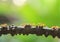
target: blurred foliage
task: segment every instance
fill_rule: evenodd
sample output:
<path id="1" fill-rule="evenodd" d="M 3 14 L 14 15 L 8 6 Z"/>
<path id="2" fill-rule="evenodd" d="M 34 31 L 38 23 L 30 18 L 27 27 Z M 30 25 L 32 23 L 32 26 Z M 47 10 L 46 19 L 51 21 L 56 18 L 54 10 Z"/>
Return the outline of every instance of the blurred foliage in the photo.
<path id="1" fill-rule="evenodd" d="M 54 25 L 60 26 L 60 0 L 27 0 L 27 1 L 24 5 L 20 6 L 16 6 L 12 1 L 13 0 L 9 0 L 5 1 L 0 0 L 0 13 L 6 13 L 2 15 L 8 14 L 7 15 L 7 16 L 12 15 L 12 16 L 16 15 L 14 16 L 19 18 L 19 21 L 18 21 L 13 24 L 19 25 L 20 24 L 29 23 L 33 23 L 38 24 L 39 23 L 43 23 L 50 27 Z M 55 39 L 50 36 L 46 38 L 46 36 L 45 38 L 43 34 L 43 36 L 39 36 L 33 35 L 29 34 L 31 35 L 26 36 L 28 35 L 18 35 L 13 37 L 9 35 L 4 35 L 0 37 L 0 42 L 59 42 L 57 41 L 60 39 L 56 38 Z"/>

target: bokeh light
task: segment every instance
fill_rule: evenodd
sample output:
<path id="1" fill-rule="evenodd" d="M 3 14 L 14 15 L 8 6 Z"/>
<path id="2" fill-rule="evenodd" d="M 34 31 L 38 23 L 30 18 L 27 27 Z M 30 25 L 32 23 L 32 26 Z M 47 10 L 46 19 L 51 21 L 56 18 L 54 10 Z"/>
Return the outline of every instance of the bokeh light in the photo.
<path id="1" fill-rule="evenodd" d="M 27 0 L 13 0 L 13 3 L 17 6 L 21 6 L 25 4 Z"/>

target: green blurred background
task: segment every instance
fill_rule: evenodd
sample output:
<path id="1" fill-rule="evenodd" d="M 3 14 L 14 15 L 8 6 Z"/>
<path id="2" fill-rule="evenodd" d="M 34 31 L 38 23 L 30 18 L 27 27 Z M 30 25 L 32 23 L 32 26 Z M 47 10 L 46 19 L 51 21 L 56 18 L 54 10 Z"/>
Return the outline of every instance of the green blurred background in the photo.
<path id="1" fill-rule="evenodd" d="M 14 16 L 19 19 L 17 20 L 19 21 L 14 22 L 15 25 L 18 25 L 28 23 L 32 23 L 36 24 L 43 23 L 50 27 L 55 25 L 60 26 L 60 0 L 0 0 L 0 13 L 5 13 L 2 15 L 5 15 L 10 16 L 8 15 Z M 27 36 L 28 35 L 22 35 L 24 34 L 18 35 L 17 35 L 13 37 L 12 36 L 8 34 L 9 35 L 2 35 L 0 38 L 0 42 L 60 42 L 59 38 L 55 37 L 57 38 L 52 38 L 52 36 L 48 36 L 47 39 L 44 35 L 42 36 L 37 36 L 34 34 L 35 35 L 31 35 L 31 34 Z"/>

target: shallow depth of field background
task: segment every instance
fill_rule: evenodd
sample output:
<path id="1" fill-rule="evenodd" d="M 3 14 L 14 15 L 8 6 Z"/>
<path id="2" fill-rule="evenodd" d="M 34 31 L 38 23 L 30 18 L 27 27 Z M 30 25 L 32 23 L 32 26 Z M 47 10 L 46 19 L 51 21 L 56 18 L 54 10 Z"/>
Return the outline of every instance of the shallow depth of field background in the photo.
<path id="1" fill-rule="evenodd" d="M 10 15 L 13 17 L 19 18 L 18 19 L 18 21 L 14 22 L 15 25 L 26 24 L 24 23 L 29 23 L 33 24 L 34 22 L 34 24 L 43 23 L 50 27 L 54 25 L 60 26 L 60 0 L 0 0 L 0 13 L 5 13 L 1 15 L 11 16 Z M 37 36 L 34 34 L 35 35 L 31 35 L 31 34 L 27 36 L 28 35 L 22 35 L 24 34 L 19 35 L 15 35 L 13 38 L 10 34 L 6 35 L 2 35 L 0 38 L 0 42 L 60 42 L 59 38 L 55 37 L 57 38 L 52 38 L 52 36 L 48 36 L 47 39 L 44 35 L 42 36 Z"/>

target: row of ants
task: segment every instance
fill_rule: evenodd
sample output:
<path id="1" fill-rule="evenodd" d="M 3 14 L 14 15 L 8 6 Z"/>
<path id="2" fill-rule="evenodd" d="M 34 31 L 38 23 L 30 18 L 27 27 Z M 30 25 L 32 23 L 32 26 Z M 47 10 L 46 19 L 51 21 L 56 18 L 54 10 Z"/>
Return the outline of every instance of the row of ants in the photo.
<path id="1" fill-rule="evenodd" d="M 53 26 L 52 28 L 48 29 L 47 30 L 47 26 L 46 29 L 44 28 L 45 26 L 41 25 L 42 26 L 37 26 L 32 28 L 32 26 L 30 25 L 26 25 L 23 27 L 19 26 L 21 27 L 13 25 L 8 26 L 7 24 L 1 24 L 0 27 L 0 35 L 5 34 L 11 34 L 13 36 L 19 34 L 23 34 L 23 35 L 27 34 L 25 35 L 31 34 L 35 34 L 39 36 L 44 34 L 46 38 L 48 35 L 52 35 L 53 37 L 53 38 L 57 36 L 60 38 L 60 28 L 57 26 Z"/>

